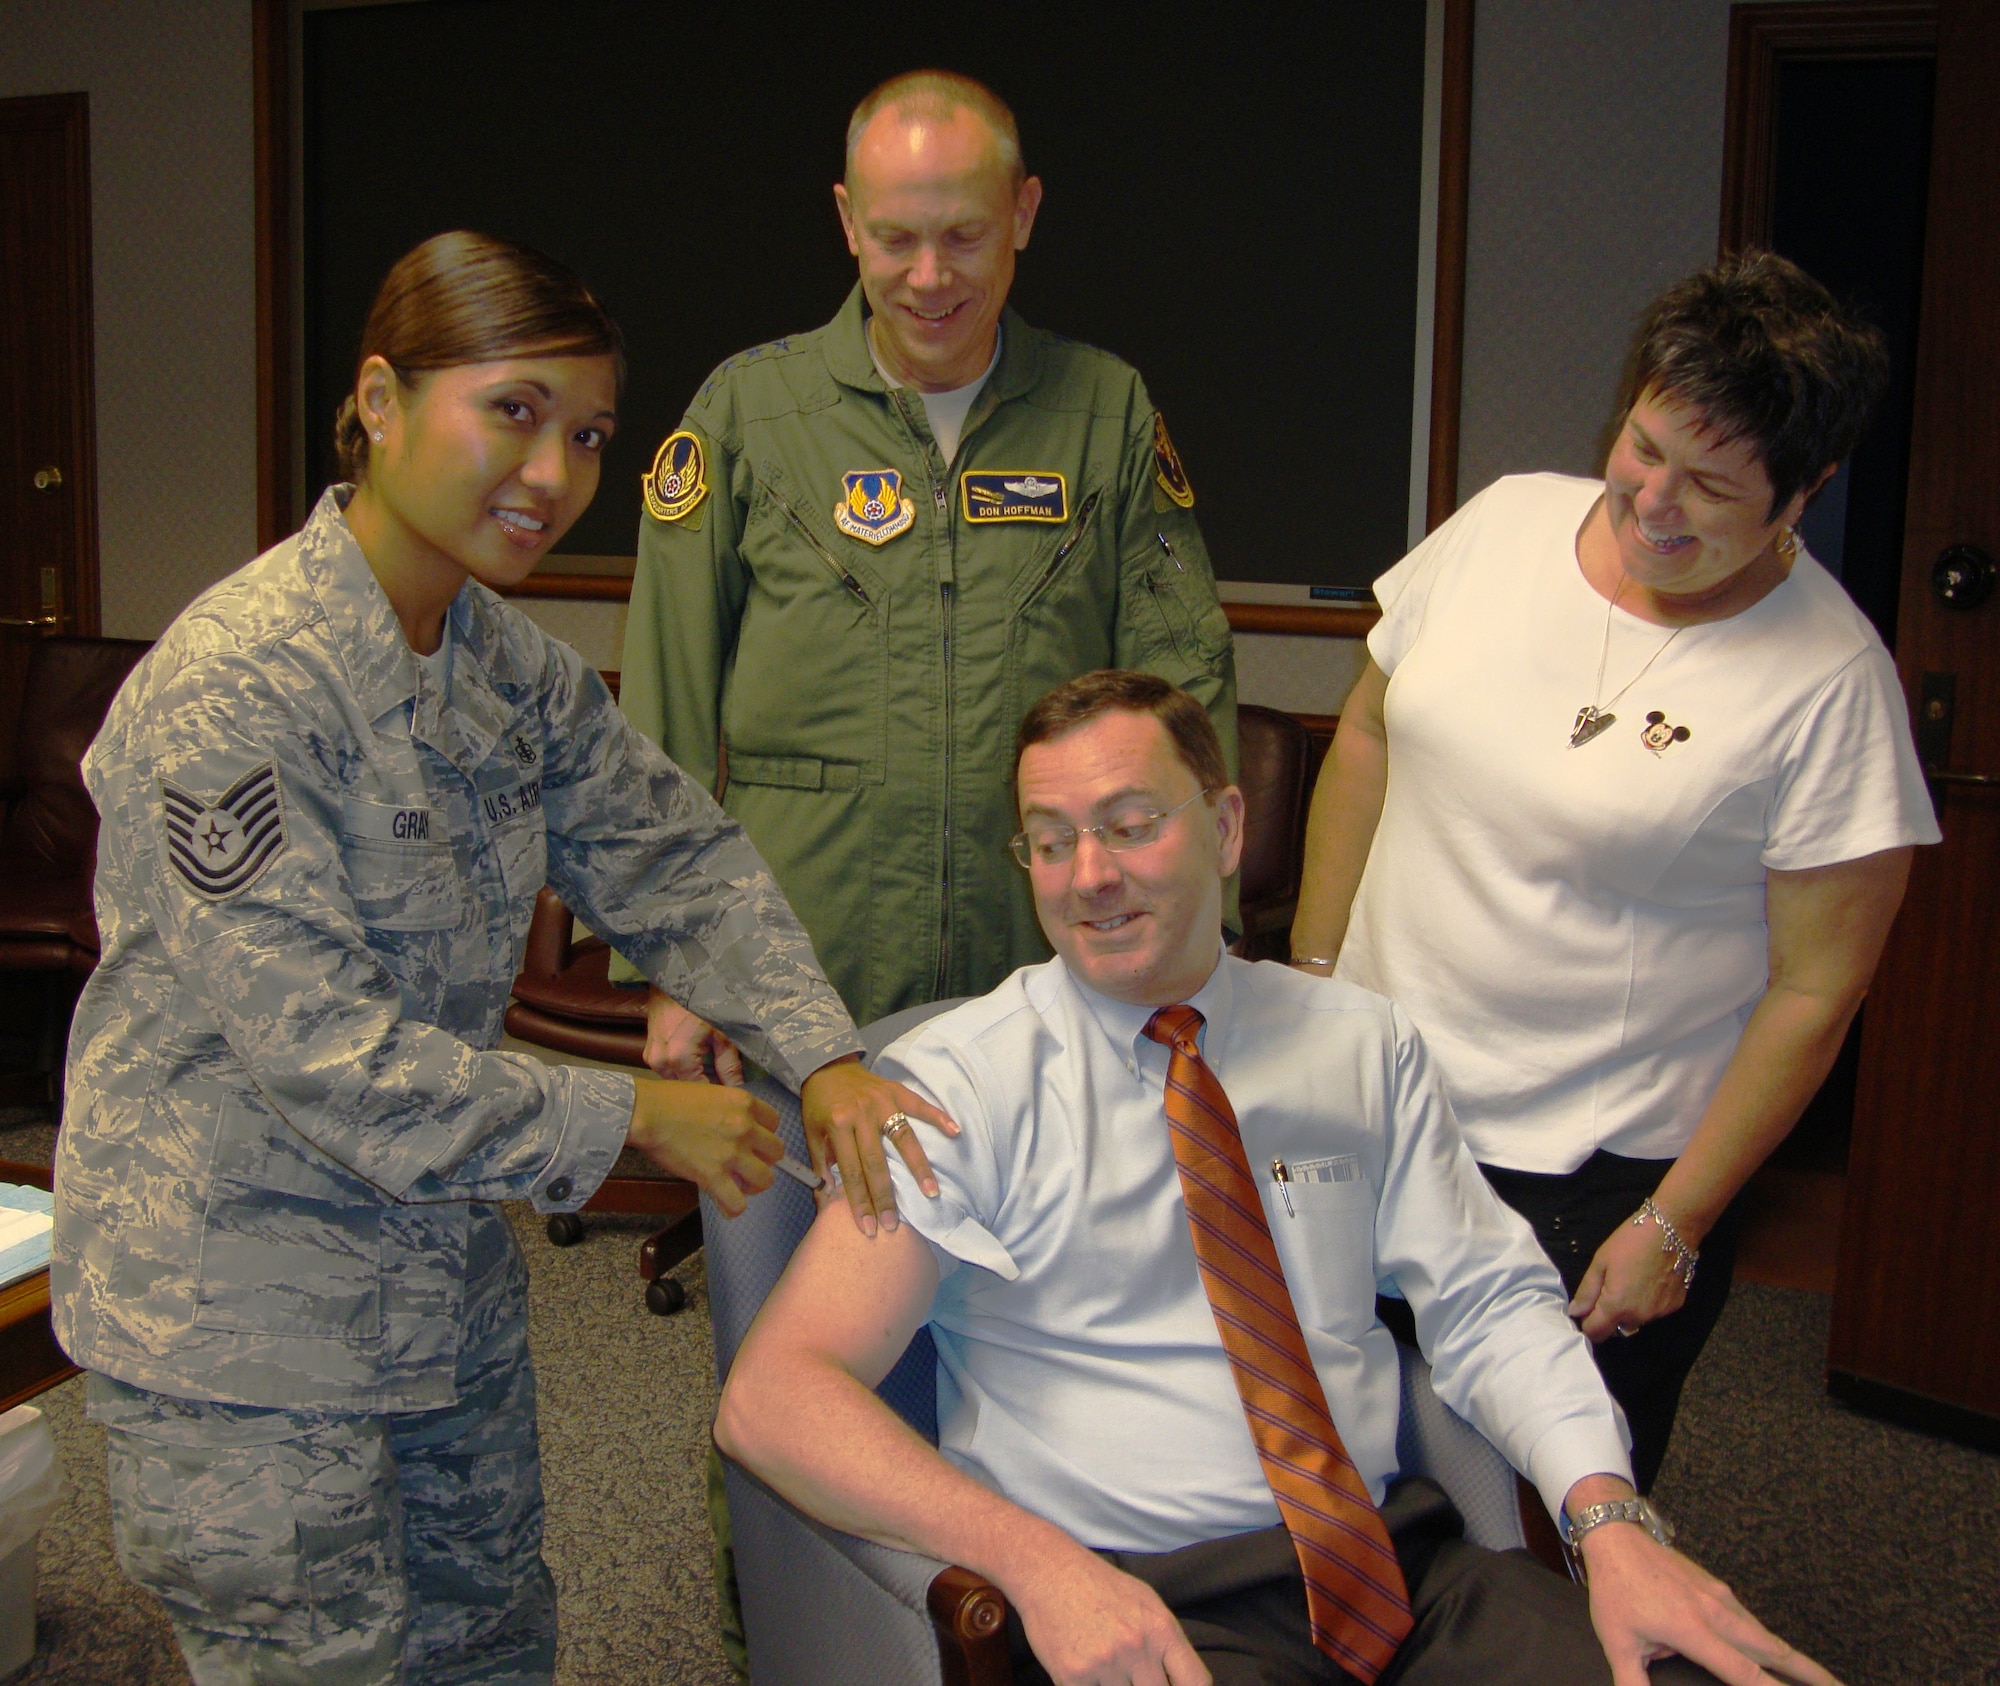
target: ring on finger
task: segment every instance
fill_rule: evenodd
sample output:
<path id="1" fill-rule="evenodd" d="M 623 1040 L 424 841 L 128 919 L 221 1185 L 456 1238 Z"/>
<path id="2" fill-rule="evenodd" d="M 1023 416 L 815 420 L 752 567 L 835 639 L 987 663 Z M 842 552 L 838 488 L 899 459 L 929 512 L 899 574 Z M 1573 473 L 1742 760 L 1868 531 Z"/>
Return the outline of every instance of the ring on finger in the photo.
<path id="1" fill-rule="evenodd" d="M 1639 1332 L 1639 1325 L 1632 1326 L 1618 1325 L 1615 1332 L 1621 1337 L 1633 1337 Z"/>
<path id="2" fill-rule="evenodd" d="M 901 1111 L 897 1111 L 884 1121 L 881 1128 L 882 1137 L 892 1142 L 899 1142 L 902 1136 L 912 1131 L 913 1123 L 907 1114 Z"/>

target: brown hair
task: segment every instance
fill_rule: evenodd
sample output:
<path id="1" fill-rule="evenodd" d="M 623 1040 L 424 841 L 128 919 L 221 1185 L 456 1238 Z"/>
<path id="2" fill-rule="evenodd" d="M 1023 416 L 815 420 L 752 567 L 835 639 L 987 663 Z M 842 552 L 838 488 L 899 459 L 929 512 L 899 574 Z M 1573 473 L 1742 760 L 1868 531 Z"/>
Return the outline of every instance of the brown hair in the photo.
<path id="1" fill-rule="evenodd" d="M 1852 453 L 1889 381 L 1885 337 L 1869 323 L 1842 309 L 1826 288 L 1787 259 L 1752 248 L 1728 257 L 1672 286 L 1650 306 L 1642 322 L 1618 413 L 1620 427 L 1634 404 L 1649 392 L 1675 400 L 1698 413 L 1709 436 L 1721 444 L 1743 439 L 1755 450 L 1773 487 L 1768 521 L 1826 468 Z"/>
<path id="2" fill-rule="evenodd" d="M 428 239 L 398 260 L 381 283 L 362 331 L 355 369 L 372 356 L 383 357 L 406 387 L 414 387 L 424 375 L 441 369 L 523 355 L 558 356 L 612 355 L 621 396 L 625 377 L 624 341 L 616 324 L 571 270 L 541 253 L 492 236 L 456 230 Z M 351 391 L 339 406 L 333 439 L 343 477 L 357 482 L 365 475 L 369 443 Z"/>
<path id="3" fill-rule="evenodd" d="M 1018 127 L 1013 111 L 989 88 L 969 76 L 946 70 L 915 70 L 899 74 L 876 87 L 856 106 L 847 128 L 844 176 L 851 182 L 859 139 L 868 122 L 886 106 L 893 106 L 901 118 L 943 121 L 958 109 L 971 109 L 992 132 L 1000 162 L 1017 190 L 1025 177 Z"/>
<path id="4" fill-rule="evenodd" d="M 1193 697 L 1156 675 L 1128 670 L 1097 670 L 1066 681 L 1045 694 L 1026 713 L 1017 732 L 1014 762 L 1017 776 L 1021 756 L 1028 747 L 1058 738 L 1113 710 L 1151 715 L 1161 723 L 1178 757 L 1206 791 L 1216 792 L 1230 785 L 1223 749 L 1209 714 Z"/>

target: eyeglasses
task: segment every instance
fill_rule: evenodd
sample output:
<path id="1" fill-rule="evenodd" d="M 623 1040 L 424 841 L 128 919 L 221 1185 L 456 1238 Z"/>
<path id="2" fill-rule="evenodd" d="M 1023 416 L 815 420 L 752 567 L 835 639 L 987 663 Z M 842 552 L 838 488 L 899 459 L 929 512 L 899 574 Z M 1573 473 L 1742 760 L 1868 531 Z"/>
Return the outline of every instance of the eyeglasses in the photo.
<path id="1" fill-rule="evenodd" d="M 1211 794 L 1214 787 L 1207 787 L 1166 812 L 1149 809 L 1135 810 L 1099 825 L 1082 828 L 1059 825 L 1036 826 L 1018 833 L 1010 841 L 1011 852 L 1023 868 L 1061 865 L 1071 860 L 1082 836 L 1094 836 L 1107 851 L 1124 852 L 1143 848 L 1158 840 L 1167 821 L 1194 802 Z"/>

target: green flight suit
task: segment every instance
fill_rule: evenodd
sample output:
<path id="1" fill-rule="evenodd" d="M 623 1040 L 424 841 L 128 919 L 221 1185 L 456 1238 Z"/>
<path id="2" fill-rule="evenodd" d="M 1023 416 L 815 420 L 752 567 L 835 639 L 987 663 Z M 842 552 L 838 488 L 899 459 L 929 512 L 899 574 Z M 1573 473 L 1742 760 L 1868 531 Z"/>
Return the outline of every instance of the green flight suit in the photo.
<path id="1" fill-rule="evenodd" d="M 1153 671 L 1190 691 L 1211 713 L 1233 770 L 1236 752 L 1234 655 L 1185 477 L 1137 372 L 1111 355 L 1031 327 L 1007 310 L 998 362 L 967 417 L 956 459 L 944 462 L 916 391 L 888 389 L 870 357 L 859 286 L 828 326 L 730 358 L 707 380 L 649 476 L 623 659 L 622 706 L 696 780 L 715 785 L 726 745 L 725 802 L 774 871 L 828 975 L 860 1024 L 916 1002 L 987 992 L 1013 969 L 1048 957 L 1026 880 L 1005 846 L 1017 826 L 1011 782 L 1014 735 L 1024 711 L 1056 683 L 1106 665 Z"/>

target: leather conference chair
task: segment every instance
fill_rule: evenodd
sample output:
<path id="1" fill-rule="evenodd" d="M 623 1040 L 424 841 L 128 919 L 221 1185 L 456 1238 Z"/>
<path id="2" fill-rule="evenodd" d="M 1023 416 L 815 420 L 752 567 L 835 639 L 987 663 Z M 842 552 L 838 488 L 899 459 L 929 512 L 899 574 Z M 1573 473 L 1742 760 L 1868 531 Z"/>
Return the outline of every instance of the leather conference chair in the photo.
<path id="1" fill-rule="evenodd" d="M 555 892 L 545 887 L 538 895 L 523 958 L 503 1024 L 510 1035 L 563 1055 L 643 1068 L 646 990 L 616 985 L 607 978 L 611 951 L 601 938 L 574 939 L 574 918 Z M 627 1148 L 584 1212 L 646 1215 L 665 1221 L 640 1247 L 640 1267 L 648 1310 L 665 1316 L 685 1305 L 686 1289 L 668 1273 L 702 1246 L 702 1222 L 695 1184 L 659 1173 L 643 1156 Z M 549 1218 L 546 1231 L 554 1245 L 571 1246 L 584 1239 L 585 1227 L 579 1214 L 557 1214 Z"/>
<path id="2" fill-rule="evenodd" d="M 44 975 L 34 989 L 40 1004 L 34 1068 L 24 1079 L 38 1085 L 42 1099 L 57 1100 L 62 1051 L 76 991 L 97 962 L 100 946 L 92 900 L 99 819 L 82 780 L 81 761 L 119 688 L 151 645 L 143 641 L 59 635 L 39 640 L 30 647 L 16 738 L 16 777 L 0 793 L 7 812 L 0 833 L 0 972 Z"/>
<path id="3" fill-rule="evenodd" d="M 971 1570 L 841 1533 L 807 1517 L 738 1464 L 724 1460 L 735 1554 L 753 1678 L 762 1686 L 1007 1686 L 1012 1679 L 1005 1629 L 1008 1602 L 998 1588 Z M 1466 1538 L 1495 1549 L 1527 1548 L 1557 1567 L 1561 1549 L 1538 1496 L 1521 1483 L 1500 1453 L 1435 1397 L 1425 1361 L 1415 1348 L 1401 1346 L 1402 1414 L 1397 1450 L 1404 1471 L 1427 1474 L 1444 1488 L 1466 1520 Z M 723 1381 L 752 1320 L 815 1216 L 811 1194 L 788 1179 L 781 1179 L 734 1221 L 717 1217 L 708 1230 L 707 1277 L 718 1378 Z M 936 1442 L 935 1347 L 922 1329 L 877 1391 L 919 1433 Z M 958 1003 L 947 1001 L 894 1014 L 863 1031 L 871 1062 L 892 1040 L 927 1017 Z M 797 1098 L 767 1077 L 752 1085 L 780 1113 L 780 1134 L 795 1155 L 804 1149 Z"/>
<path id="4" fill-rule="evenodd" d="M 1245 834 L 1239 881 L 1243 934 L 1231 949 L 1243 959 L 1286 959 L 1289 953 L 1289 934 L 1302 878 L 1304 828 L 1309 795 L 1308 773 L 1312 752 L 1311 732 L 1295 715 L 1259 705 L 1239 705 L 1237 715 L 1239 746 L 1239 785 L 1245 797 Z"/>

